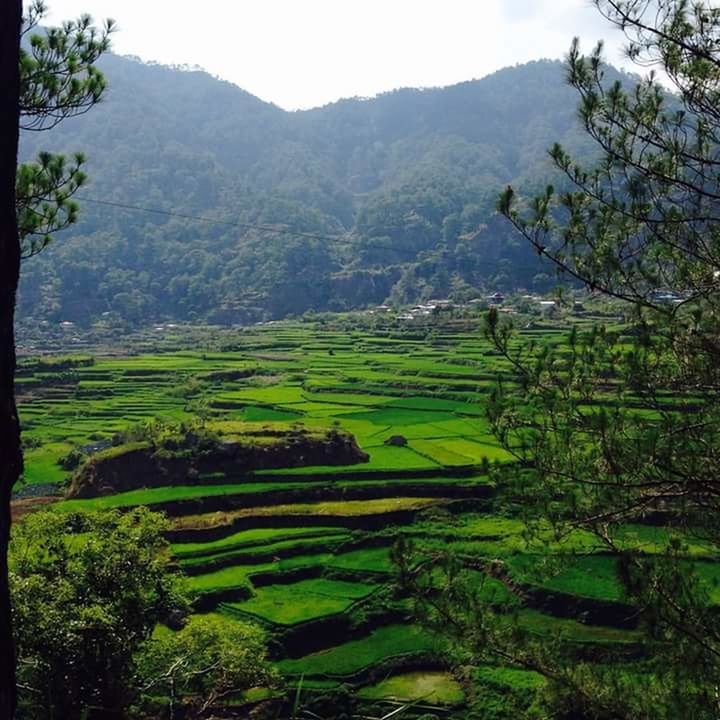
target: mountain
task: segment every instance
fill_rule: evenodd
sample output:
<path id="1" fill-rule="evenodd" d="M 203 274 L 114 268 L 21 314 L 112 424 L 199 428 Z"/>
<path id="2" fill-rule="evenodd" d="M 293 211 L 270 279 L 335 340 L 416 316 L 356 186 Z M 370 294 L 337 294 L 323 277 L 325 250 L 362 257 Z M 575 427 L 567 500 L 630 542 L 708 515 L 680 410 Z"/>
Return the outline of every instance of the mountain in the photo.
<path id="1" fill-rule="evenodd" d="M 287 112 L 205 72 L 180 70 L 109 54 L 100 64 L 111 86 L 104 101 L 87 113 L 45 133 L 27 133 L 22 137 L 21 158 L 30 160 L 41 149 L 62 152 L 84 151 L 90 183 L 78 195 L 83 196 L 81 221 L 41 254 L 23 265 L 19 317 L 88 324 L 107 312 L 132 324 L 167 319 L 200 319 L 221 322 L 248 322 L 316 310 L 351 308 L 384 301 L 409 302 L 432 296 L 470 297 L 488 289 L 545 288 L 550 282 L 547 272 L 505 221 L 494 215 L 495 198 L 509 182 L 530 192 L 544 185 L 552 174 L 546 150 L 556 140 L 580 154 L 588 149 L 576 117 L 574 91 L 565 84 L 562 63 L 544 60 L 502 70 L 486 78 L 443 88 L 398 90 L 369 99 L 348 99 L 308 111 Z M 93 203 L 89 199 L 217 220 L 220 224 Z M 246 225 L 274 226 L 306 235 L 272 234 Z"/>

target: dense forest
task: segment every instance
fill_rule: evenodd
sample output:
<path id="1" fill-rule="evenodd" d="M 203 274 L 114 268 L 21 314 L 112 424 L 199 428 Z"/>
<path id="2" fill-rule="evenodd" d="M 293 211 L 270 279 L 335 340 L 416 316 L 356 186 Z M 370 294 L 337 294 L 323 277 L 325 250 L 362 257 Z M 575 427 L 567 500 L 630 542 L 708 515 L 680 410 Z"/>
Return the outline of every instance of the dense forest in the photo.
<path id="1" fill-rule="evenodd" d="M 30 160 L 41 150 L 87 153 L 88 185 L 77 195 L 83 205 L 79 223 L 59 236 L 47 252 L 24 263 L 19 318 L 88 324 L 102 317 L 131 324 L 166 319 L 243 323 L 315 310 L 338 310 L 387 301 L 402 303 L 440 296 L 463 300 L 489 290 L 517 288 L 548 289 L 554 281 L 508 224 L 494 214 L 497 195 L 509 182 L 531 194 L 550 174 L 546 148 L 557 139 L 572 151 L 582 151 L 583 135 L 575 113 L 576 96 L 565 84 L 561 62 L 541 61 L 502 70 L 486 78 L 439 89 L 403 89 L 370 99 L 353 98 L 308 111 L 286 112 L 208 74 L 143 63 L 135 59 L 109 55 L 100 64 L 111 86 L 106 98 L 92 113 L 72 120 L 49 133 L 26 133 L 22 140 L 22 159 Z M 91 199 L 219 220 L 225 225 L 98 204 Z M 318 237 L 273 233 L 241 227 L 243 223 L 307 233 Z"/>

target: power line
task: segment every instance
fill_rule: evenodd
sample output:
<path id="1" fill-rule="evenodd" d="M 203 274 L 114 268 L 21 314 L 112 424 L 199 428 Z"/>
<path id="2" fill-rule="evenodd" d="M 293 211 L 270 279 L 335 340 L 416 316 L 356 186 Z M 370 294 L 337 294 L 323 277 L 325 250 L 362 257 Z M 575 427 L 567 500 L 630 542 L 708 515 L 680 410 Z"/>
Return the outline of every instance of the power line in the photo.
<path id="1" fill-rule="evenodd" d="M 353 241 L 346 236 L 304 232 L 237 221 L 229 221 L 159 209 L 82 196 L 76 196 L 77 200 L 88 203 L 135 211 L 150 213 L 164 216 L 215 224 L 282 235 L 301 237 L 311 239 L 329 241 L 339 244 L 353 245 Z M 366 248 L 371 249 L 388 250 L 399 254 L 403 254 L 417 258 L 418 254 L 435 248 L 425 248 L 416 250 L 374 243 L 371 238 Z"/>
<path id="2" fill-rule="evenodd" d="M 160 215 L 221 225 L 262 231 L 276 234 L 296 236 L 310 239 L 327 240 L 337 242 L 351 242 L 340 235 L 334 236 L 330 235 L 297 231 L 234 221 L 229 221 L 163 210 L 156 208 L 151 208 L 81 196 L 76 199 L 84 202 L 130 210 L 146 212 Z"/>

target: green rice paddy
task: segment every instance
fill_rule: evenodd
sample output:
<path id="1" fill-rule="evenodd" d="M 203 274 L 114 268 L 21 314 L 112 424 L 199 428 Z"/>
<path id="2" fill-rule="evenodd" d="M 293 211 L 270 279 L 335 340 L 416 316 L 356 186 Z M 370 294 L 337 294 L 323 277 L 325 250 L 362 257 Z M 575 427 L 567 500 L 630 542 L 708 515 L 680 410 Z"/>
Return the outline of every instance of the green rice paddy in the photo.
<path id="1" fill-rule="evenodd" d="M 411 625 L 390 625 L 379 628 L 363 638 L 334 646 L 329 649 L 307 655 L 301 658 L 284 660 L 279 663 L 280 670 L 289 675 L 329 676 L 339 677 L 352 675 L 381 661 L 402 656 L 410 656 L 432 651 L 436 646 L 436 641 L 419 627 Z"/>
<path id="2" fill-rule="evenodd" d="M 531 538 L 513 509 L 493 502 L 494 484 L 487 469 L 513 460 L 490 433 L 484 403 L 496 377 L 511 378 L 509 370 L 476 331 L 440 327 L 431 346 L 420 336 L 291 322 L 225 334 L 205 347 L 186 339 L 137 354 L 97 356 L 73 368 L 73 382 L 55 383 L 52 363 L 21 362 L 18 380 L 19 406 L 27 448 L 25 478 L 18 497 L 60 493 L 69 473 L 59 462 L 74 449 L 89 456 L 111 444 L 116 434 L 155 420 L 172 425 L 202 421 L 212 430 L 231 437 L 238 429 L 277 434 L 299 427 L 324 433 L 336 428 L 351 434 L 370 460 L 352 465 L 310 465 L 233 473 L 208 473 L 179 484 L 148 487 L 87 499 L 57 500 L 56 511 L 150 506 L 169 515 L 171 550 L 203 610 L 261 623 L 273 640 L 278 668 L 291 681 L 320 692 L 348 683 L 364 701 L 416 701 L 462 707 L 466 690 L 449 671 L 437 669 L 443 643 L 411 620 L 408 602 L 395 593 L 391 546 L 402 535 L 429 553 L 451 549 L 476 561 L 478 593 L 488 602 L 509 607 L 508 615 L 525 630 L 572 646 L 625 647 L 638 638 L 632 629 L 586 622 L 584 617 L 533 606 L 518 589 L 568 594 L 590 604 L 624 602 L 614 563 L 591 536 L 580 532 L 557 540 L 548 529 Z M 543 682 L 534 674 L 503 667 L 480 667 L 476 679 L 489 693 L 532 692 Z M 712 602 L 720 603 L 720 567 L 700 540 L 688 540 L 687 549 Z M 651 555 L 670 542 L 667 530 L 630 524 L 620 534 L 620 542 Z M 311 626 L 313 646 L 306 651 L 291 638 Z M 481 568 L 485 561 L 503 569 L 499 576 L 489 577 Z M 560 340 L 559 332 L 536 333 L 539 341 Z"/>
<path id="3" fill-rule="evenodd" d="M 465 698 L 461 685 L 447 672 L 413 672 L 394 675 L 374 685 L 363 687 L 358 693 L 360 697 L 373 700 L 381 700 L 385 699 L 403 702 L 421 701 L 436 705 L 447 705 L 451 706 L 461 704 Z"/>
<path id="4" fill-rule="evenodd" d="M 245 602 L 224 604 L 223 608 L 234 609 L 257 616 L 272 623 L 283 625 L 289 625 L 344 611 L 357 601 L 371 594 L 378 587 L 366 583 L 342 581 L 319 578 L 284 585 L 273 585 L 257 589 L 254 596 Z M 293 602 L 288 602 L 288 596 L 293 597 Z"/>

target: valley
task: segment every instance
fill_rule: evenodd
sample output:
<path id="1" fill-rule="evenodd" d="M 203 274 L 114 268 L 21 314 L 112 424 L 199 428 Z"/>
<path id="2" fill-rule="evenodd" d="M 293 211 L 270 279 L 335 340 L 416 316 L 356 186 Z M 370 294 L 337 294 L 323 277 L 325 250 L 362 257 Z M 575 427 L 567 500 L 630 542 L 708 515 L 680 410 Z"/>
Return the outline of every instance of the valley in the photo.
<path id="1" fill-rule="evenodd" d="M 478 691 L 499 704 L 524 695 L 529 705 L 544 680 L 531 670 L 484 665 L 469 679 L 463 658 L 454 654 L 451 635 L 438 635 L 423 621 L 402 578 L 401 546 L 438 564 L 432 579 L 439 589 L 449 584 L 443 559 L 448 551 L 467 561 L 463 572 L 477 600 L 503 609 L 508 623 L 562 648 L 562 653 L 599 662 L 638 663 L 644 657 L 635 608 L 626 602 L 613 558 L 592 534 L 580 530 L 557 538 L 549 527 L 530 537 L 503 471 L 516 461 L 493 435 L 486 415 L 490 393 L 498 380 L 513 384 L 513 370 L 476 328 L 465 323 L 437 322 L 430 337 L 421 329 L 351 326 L 339 316 L 322 324 L 289 322 L 198 337 L 193 346 L 181 336 L 150 352 L 22 359 L 16 383 L 26 446 L 26 475 L 16 494 L 16 513 L 44 504 L 59 513 L 144 506 L 167 515 L 172 555 L 194 599 L 194 612 L 252 621 L 264 629 L 275 666 L 304 703 L 348 703 L 379 714 L 407 704 L 410 717 L 429 712 L 459 718 Z M 687 563 L 697 571 L 713 603 L 720 602 L 720 570 L 710 548 L 698 540 L 687 547 Z M 647 523 L 627 522 L 621 534 L 626 547 L 650 556 L 666 544 L 669 530 Z M 558 347 L 565 343 L 568 326 L 538 323 L 517 338 Z M 255 691 L 232 699 L 235 706 L 252 706 L 267 696 Z M 237 447 L 257 448 L 239 458 Z M 65 470 L 73 456 L 81 469 Z"/>

